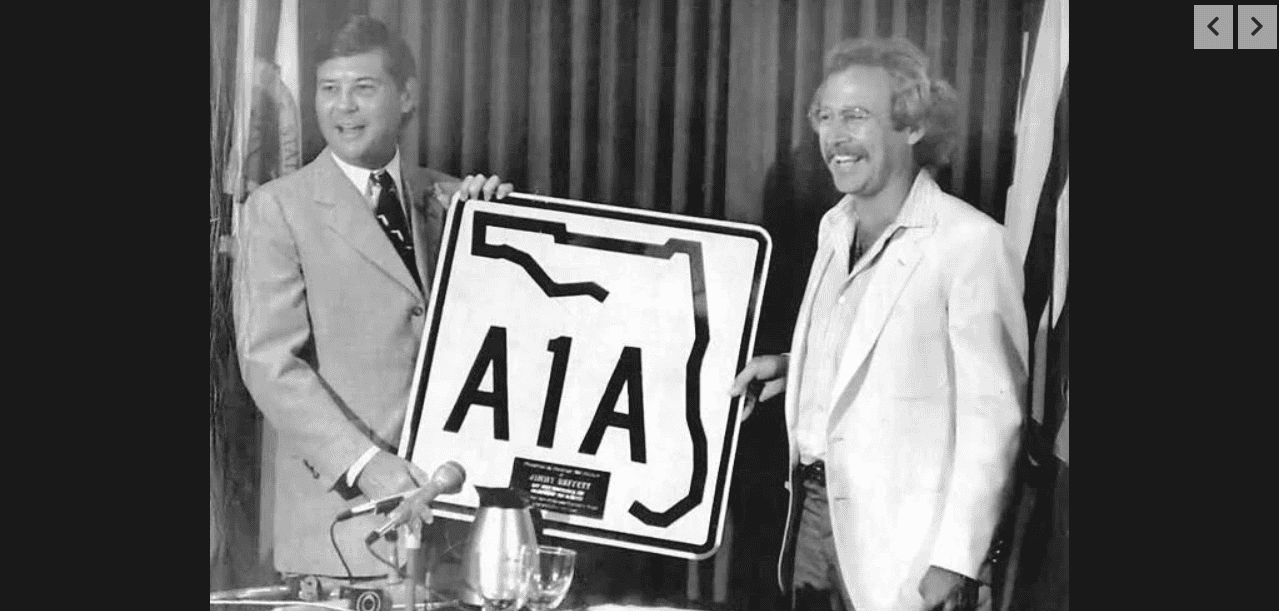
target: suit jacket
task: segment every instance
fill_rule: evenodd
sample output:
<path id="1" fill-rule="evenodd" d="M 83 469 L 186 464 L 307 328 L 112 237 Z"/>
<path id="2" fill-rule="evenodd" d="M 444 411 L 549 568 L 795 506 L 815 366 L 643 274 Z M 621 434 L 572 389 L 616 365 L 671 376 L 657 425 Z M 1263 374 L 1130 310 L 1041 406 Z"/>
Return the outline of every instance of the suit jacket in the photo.
<path id="1" fill-rule="evenodd" d="M 884 248 L 857 312 L 829 395 L 832 408 L 827 430 L 826 478 L 833 533 L 841 574 L 857 611 L 914 611 L 924 609 L 917 587 L 929 564 L 976 578 L 987 552 L 1008 491 L 1019 442 L 1027 374 L 1028 336 L 1023 304 L 1021 267 L 1005 243 L 1003 227 L 966 203 L 943 192 L 926 171 L 919 172 L 898 218 L 906 228 Z M 816 284 L 834 254 L 828 242 L 829 218 L 822 219 L 819 243 L 792 340 L 785 409 L 792 474 L 797 463 L 797 374 L 802 370 Z M 783 566 L 787 564 L 790 541 L 783 546 Z"/>
<path id="2" fill-rule="evenodd" d="M 327 149 L 312 162 L 296 172 L 257 188 L 243 206 L 235 264 L 234 311 L 238 352 L 245 384 L 259 409 L 280 437 L 275 467 L 276 500 L 274 526 L 276 569 L 286 572 L 346 575 L 329 539 L 329 525 L 338 512 L 367 498 L 344 501 L 333 489 L 334 484 L 373 442 L 390 449 L 400 439 L 449 195 L 456 189 L 457 179 L 429 169 L 402 166 L 402 197 L 407 197 L 417 264 L 425 288 L 420 290 L 376 220 L 369 203 L 342 172 Z M 334 534 L 354 575 L 383 575 L 388 570 L 367 551 L 362 539 L 386 517 L 366 516 L 339 523 Z M 387 558 L 389 547 L 382 546 L 378 553 Z"/>

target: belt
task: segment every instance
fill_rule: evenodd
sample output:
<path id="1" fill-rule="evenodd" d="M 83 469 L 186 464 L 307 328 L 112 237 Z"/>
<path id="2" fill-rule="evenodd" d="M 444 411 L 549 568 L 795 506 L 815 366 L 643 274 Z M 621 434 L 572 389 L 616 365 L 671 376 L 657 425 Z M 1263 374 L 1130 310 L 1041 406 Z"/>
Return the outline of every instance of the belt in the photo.
<path id="1" fill-rule="evenodd" d="M 799 465 L 799 476 L 802 482 L 813 482 L 821 486 L 825 486 L 825 466 L 824 461 L 819 460 L 812 463 Z"/>

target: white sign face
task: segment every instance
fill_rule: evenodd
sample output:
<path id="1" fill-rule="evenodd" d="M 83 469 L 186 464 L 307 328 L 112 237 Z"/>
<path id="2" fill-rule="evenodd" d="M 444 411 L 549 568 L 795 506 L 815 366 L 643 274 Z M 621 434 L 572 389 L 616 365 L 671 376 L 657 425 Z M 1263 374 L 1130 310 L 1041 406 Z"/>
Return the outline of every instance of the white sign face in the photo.
<path id="1" fill-rule="evenodd" d="M 547 535 L 699 560 L 713 554 L 720 543 L 738 435 L 740 400 L 729 397 L 730 385 L 751 354 L 771 244 L 767 233 L 756 226 L 514 193 L 499 204 L 474 200 L 457 204 L 449 211 L 400 452 L 429 473 L 448 460 L 462 464 L 468 477 L 461 493 L 439 497 L 433 506 L 439 515 L 470 521 L 479 502 L 475 486 L 521 489 L 542 512 Z"/>

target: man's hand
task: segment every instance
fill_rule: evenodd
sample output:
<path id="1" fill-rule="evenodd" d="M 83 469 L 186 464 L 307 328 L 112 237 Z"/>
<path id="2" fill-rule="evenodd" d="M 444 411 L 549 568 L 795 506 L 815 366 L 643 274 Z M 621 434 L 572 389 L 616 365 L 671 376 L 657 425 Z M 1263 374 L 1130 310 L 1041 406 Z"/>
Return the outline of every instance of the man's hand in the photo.
<path id="1" fill-rule="evenodd" d="M 788 355 L 766 355 L 753 357 L 735 379 L 729 395 L 735 397 L 746 393 L 746 400 L 742 415 L 742 420 L 749 418 L 754 408 L 755 403 L 769 400 L 784 391 L 786 386 L 786 376 L 789 359 Z"/>
<path id="2" fill-rule="evenodd" d="M 501 183 L 499 177 L 495 175 L 488 177 L 482 174 L 467 175 L 451 199 L 450 206 L 460 201 L 465 201 L 473 199 L 481 199 L 486 201 L 499 200 L 503 198 L 514 190 L 512 183 Z"/>
<path id="3" fill-rule="evenodd" d="M 418 488 L 429 482 L 430 476 L 414 464 L 396 455 L 380 450 L 362 470 L 356 480 L 356 484 L 367 498 L 373 500 Z M 420 530 L 422 523 L 429 524 L 433 521 L 433 515 L 428 504 L 415 504 L 411 507 L 405 502 L 391 514 L 392 518 L 404 515 L 406 511 L 412 514 L 405 523 Z"/>
<path id="4" fill-rule="evenodd" d="M 935 566 L 929 566 L 919 585 L 919 592 L 925 603 L 924 609 L 944 611 L 970 611 L 975 608 L 977 603 L 979 582 L 957 573 Z"/>

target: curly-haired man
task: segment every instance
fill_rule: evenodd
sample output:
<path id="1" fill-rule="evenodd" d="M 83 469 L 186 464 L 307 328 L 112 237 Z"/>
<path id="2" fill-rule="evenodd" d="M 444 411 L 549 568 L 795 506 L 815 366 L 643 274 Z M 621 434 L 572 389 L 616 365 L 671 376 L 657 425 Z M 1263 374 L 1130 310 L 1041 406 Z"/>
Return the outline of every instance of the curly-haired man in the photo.
<path id="1" fill-rule="evenodd" d="M 784 391 L 792 476 L 787 484 L 793 499 L 779 574 L 782 587 L 793 586 L 795 607 L 893 611 L 971 608 L 975 603 L 978 575 L 1006 500 L 1018 445 L 1027 365 L 1027 342 L 1020 266 L 1005 245 L 1002 226 L 962 200 L 942 192 L 931 173 L 944 163 L 954 140 L 955 95 L 947 83 L 928 74 L 928 58 L 912 43 L 901 39 L 848 39 L 827 54 L 824 80 L 815 94 L 809 116 L 824 159 L 843 197 L 821 220 L 818 243 L 789 354 L 754 357 L 735 380 L 734 395 L 749 391 L 763 402 Z"/>

